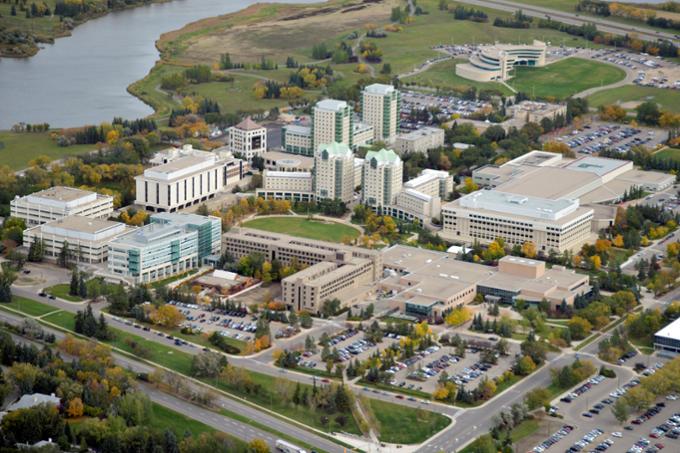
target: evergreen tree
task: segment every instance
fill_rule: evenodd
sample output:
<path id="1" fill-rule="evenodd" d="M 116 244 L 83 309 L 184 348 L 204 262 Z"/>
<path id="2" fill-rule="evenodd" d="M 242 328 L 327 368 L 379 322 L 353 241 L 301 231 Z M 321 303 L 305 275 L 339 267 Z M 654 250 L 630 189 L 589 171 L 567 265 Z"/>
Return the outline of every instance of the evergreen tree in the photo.
<path id="1" fill-rule="evenodd" d="M 69 295 L 73 296 L 77 296 L 79 293 L 79 284 L 80 282 L 79 277 L 79 273 L 77 269 L 74 269 L 72 272 L 70 284 L 69 289 Z"/>

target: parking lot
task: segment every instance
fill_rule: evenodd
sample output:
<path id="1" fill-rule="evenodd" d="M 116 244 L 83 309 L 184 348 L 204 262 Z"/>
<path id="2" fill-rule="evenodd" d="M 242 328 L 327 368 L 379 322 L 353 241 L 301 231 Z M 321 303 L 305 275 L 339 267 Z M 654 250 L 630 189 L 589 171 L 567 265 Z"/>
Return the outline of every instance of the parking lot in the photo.
<path id="1" fill-rule="evenodd" d="M 407 118 L 413 109 L 418 110 L 437 108 L 440 110 L 439 117 L 444 121 L 450 120 L 451 116 L 456 114 L 462 117 L 466 117 L 490 105 L 487 101 L 466 100 L 453 96 L 427 94 L 410 91 L 404 91 L 402 94 L 402 104 L 401 109 L 402 119 L 399 127 L 404 130 L 413 130 L 428 124 L 428 121 L 412 121 Z"/>
<path id="2" fill-rule="evenodd" d="M 568 135 L 560 136 L 555 140 L 565 143 L 574 151 L 581 154 L 594 154 L 606 149 L 611 149 L 623 153 L 638 145 L 653 148 L 667 139 L 667 133 L 660 129 L 640 127 L 634 128 L 624 125 L 594 122 L 573 131 Z"/>
<path id="3" fill-rule="evenodd" d="M 654 453 L 664 448 L 668 451 L 680 451 L 680 441 L 675 438 L 680 436 L 680 412 L 680 401 L 674 394 L 656 401 L 645 413 L 632 415 L 623 425 L 616 420 L 611 410 L 611 405 L 630 389 L 638 385 L 643 374 L 637 375 L 629 368 L 618 367 L 616 371 L 617 377 L 592 379 L 578 386 L 554 405 L 562 419 L 555 419 L 559 426 L 568 426 L 574 429 L 560 430 L 538 442 L 532 451 L 538 453 L 549 450 L 554 451 L 578 452 L 605 451 L 641 453 L 645 452 Z M 640 370 L 645 374 L 652 374 L 662 364 L 658 363 Z"/>
<path id="4" fill-rule="evenodd" d="M 610 49 L 603 49 L 591 52 L 590 58 L 611 63 L 633 72 L 637 75 L 634 83 L 639 85 L 660 88 L 680 89 L 680 66 L 675 63 L 656 56 L 628 51 L 621 51 Z"/>

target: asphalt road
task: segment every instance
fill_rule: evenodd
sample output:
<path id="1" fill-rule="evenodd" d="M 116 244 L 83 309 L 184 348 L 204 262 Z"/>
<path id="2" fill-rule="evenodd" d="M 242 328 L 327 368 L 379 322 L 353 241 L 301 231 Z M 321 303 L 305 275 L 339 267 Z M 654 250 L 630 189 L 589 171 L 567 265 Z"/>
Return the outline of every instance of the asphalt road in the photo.
<path id="1" fill-rule="evenodd" d="M 524 14 L 534 17 L 546 18 L 546 16 L 564 23 L 575 25 L 581 25 L 587 23 L 592 23 L 596 24 L 599 31 L 620 35 L 625 35 L 632 32 L 637 33 L 639 37 L 645 40 L 655 41 L 662 38 L 678 43 L 678 41 L 672 33 L 650 31 L 649 28 L 626 24 L 622 24 L 614 21 L 592 16 L 582 16 L 575 13 L 570 13 L 549 8 L 524 4 L 520 2 L 516 2 L 504 0 L 462 0 L 462 2 L 478 6 L 486 7 L 504 11 L 514 12 L 521 9 Z"/>
<path id="2" fill-rule="evenodd" d="M 153 401 L 204 423 L 216 429 L 247 441 L 257 438 L 265 439 L 272 447 L 276 440 L 275 436 L 268 432 L 254 428 L 250 425 L 219 414 L 162 392 L 149 385 L 143 385 L 145 391 Z M 217 393 L 215 393 L 215 405 L 253 420 L 261 424 L 300 440 L 330 453 L 344 453 L 346 449 L 337 444 L 304 429 L 298 427 L 250 406 Z M 154 371 L 154 367 L 133 360 L 126 356 L 113 352 L 112 356 L 117 364 L 136 373 L 149 373 Z M 20 316 L 2 311 L 0 315 L 0 320 L 15 325 L 19 324 L 25 319 Z M 209 388 L 187 380 L 187 385 L 197 391 L 204 391 Z M 65 335 L 60 331 L 44 327 L 46 331 L 53 333 L 59 340 Z"/>

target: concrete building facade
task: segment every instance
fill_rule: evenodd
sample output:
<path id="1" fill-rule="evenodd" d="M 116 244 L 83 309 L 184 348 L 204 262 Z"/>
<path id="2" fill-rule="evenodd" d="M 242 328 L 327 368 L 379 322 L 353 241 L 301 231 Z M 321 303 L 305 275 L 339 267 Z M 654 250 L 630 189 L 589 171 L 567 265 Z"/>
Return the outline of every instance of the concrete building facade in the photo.
<path id="1" fill-rule="evenodd" d="M 267 199 L 285 200 L 306 202 L 310 202 L 315 199 L 314 186 L 314 178 L 312 172 L 290 171 L 278 171 L 264 170 L 263 175 L 263 187 L 257 190 L 257 196 Z"/>
<path id="2" fill-rule="evenodd" d="M 245 159 L 249 161 L 256 156 L 260 156 L 267 151 L 267 129 L 253 121 L 250 117 L 246 117 L 245 119 L 236 125 L 227 129 L 227 145 L 232 153 L 239 153 Z"/>
<path id="3" fill-rule="evenodd" d="M 299 154 L 307 156 L 314 156 L 314 151 L 312 135 L 312 128 L 308 126 L 294 125 L 287 125 L 282 128 L 281 135 L 282 142 L 281 145 L 284 152 L 295 154 Z"/>
<path id="4" fill-rule="evenodd" d="M 400 92 L 393 85 L 379 84 L 372 84 L 367 86 L 362 90 L 361 97 L 361 118 L 363 122 L 373 127 L 373 139 L 376 141 L 381 141 L 389 143 L 393 142 L 397 134 L 401 107 L 401 99 Z"/>
<path id="5" fill-rule="evenodd" d="M 23 219 L 27 226 L 39 225 L 66 217 L 76 215 L 98 219 L 107 219 L 113 212 L 113 197 L 79 189 L 61 186 L 55 186 L 50 188 L 21 197 L 17 196 L 10 202 L 10 212 L 12 217 Z"/>
<path id="6" fill-rule="evenodd" d="M 539 67 L 545 66 L 546 62 L 547 47 L 544 42 L 534 40 L 532 44 L 499 44 L 480 46 L 479 51 L 471 55 L 467 63 L 457 64 L 455 70 L 457 75 L 467 79 L 484 82 L 493 81 L 506 81 L 514 76 L 514 68 L 518 66 Z"/>
<path id="7" fill-rule="evenodd" d="M 167 278 L 200 266 L 205 258 L 211 255 L 221 254 L 221 221 L 218 217 L 173 213 L 161 213 L 150 216 L 151 223 L 134 231 L 116 238 L 109 243 L 109 253 L 108 266 L 110 273 L 134 283 L 145 283 Z"/>
<path id="8" fill-rule="evenodd" d="M 145 170 L 143 174 L 135 177 L 136 185 L 136 198 L 135 203 L 153 212 L 173 212 L 205 201 L 213 198 L 226 187 L 235 184 L 242 179 L 248 168 L 247 162 L 235 158 L 229 153 L 198 151 L 189 146 L 182 149 L 160 155 L 156 161 L 161 163 Z"/>
<path id="9" fill-rule="evenodd" d="M 351 147 L 353 146 L 353 120 L 351 108 L 347 102 L 330 99 L 325 99 L 317 103 L 312 110 L 312 127 L 311 131 L 313 152 L 316 152 L 320 146 L 335 142 L 339 143 L 343 143 Z"/>
<path id="10" fill-rule="evenodd" d="M 443 146 L 445 141 L 445 134 L 444 129 L 433 127 L 426 127 L 406 133 L 398 135 L 394 143 L 394 149 L 401 155 L 408 153 L 425 153 L 429 150 L 438 148 Z"/>
<path id="11" fill-rule="evenodd" d="M 28 247 L 37 242 L 42 241 L 45 259 L 56 260 L 61 254 L 66 244 L 68 252 L 68 260 L 80 263 L 101 263 L 107 260 L 109 242 L 122 235 L 134 229 L 120 222 L 85 217 L 74 215 L 55 220 L 29 228 L 24 233 L 24 244 Z"/>
<path id="12" fill-rule="evenodd" d="M 363 172 L 361 198 L 362 203 L 378 211 L 383 207 L 394 203 L 397 195 L 402 190 L 403 163 L 397 154 L 391 150 L 383 149 L 379 151 L 369 151 L 365 157 L 362 170 Z"/>
<path id="13" fill-rule="evenodd" d="M 353 197 L 355 180 L 354 173 L 354 156 L 352 151 L 348 145 L 343 143 L 334 142 L 332 143 L 320 145 L 315 154 L 314 177 L 315 195 L 317 199 L 338 199 L 346 203 L 351 201 Z"/>

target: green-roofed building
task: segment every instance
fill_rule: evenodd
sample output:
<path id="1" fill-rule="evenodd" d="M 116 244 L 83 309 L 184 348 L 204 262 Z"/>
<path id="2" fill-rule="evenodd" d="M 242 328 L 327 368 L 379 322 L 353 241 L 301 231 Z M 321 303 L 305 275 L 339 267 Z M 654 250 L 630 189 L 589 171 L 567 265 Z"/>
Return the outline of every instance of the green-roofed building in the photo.
<path id="1" fill-rule="evenodd" d="M 378 151 L 369 151 L 366 155 L 364 160 L 362 184 L 362 203 L 374 209 L 379 210 L 385 206 L 393 204 L 397 195 L 402 189 L 403 166 L 402 159 L 392 150 L 382 149 Z"/>

